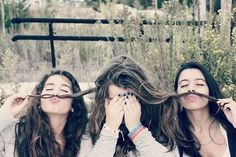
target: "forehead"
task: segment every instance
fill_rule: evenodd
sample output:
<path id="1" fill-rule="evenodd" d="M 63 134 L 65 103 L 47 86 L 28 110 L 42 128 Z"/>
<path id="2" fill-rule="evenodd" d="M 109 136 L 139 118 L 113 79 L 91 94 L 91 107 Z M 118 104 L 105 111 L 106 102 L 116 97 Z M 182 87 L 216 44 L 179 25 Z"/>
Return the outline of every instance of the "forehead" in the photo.
<path id="1" fill-rule="evenodd" d="M 45 83 L 45 85 L 49 84 L 60 85 L 66 85 L 70 87 L 71 87 L 71 83 L 69 79 L 66 77 L 62 75 L 53 75 L 49 77 Z"/>
<path id="2" fill-rule="evenodd" d="M 127 92 L 127 90 L 123 88 L 117 86 L 113 84 L 110 84 L 108 87 L 108 91 L 109 97 L 113 97 L 119 94 L 123 94 Z"/>
<path id="3" fill-rule="evenodd" d="M 179 77 L 178 83 L 179 82 L 182 80 L 192 80 L 201 79 L 205 80 L 205 78 L 202 72 L 198 69 L 194 68 L 195 69 L 186 69 L 182 71 Z"/>

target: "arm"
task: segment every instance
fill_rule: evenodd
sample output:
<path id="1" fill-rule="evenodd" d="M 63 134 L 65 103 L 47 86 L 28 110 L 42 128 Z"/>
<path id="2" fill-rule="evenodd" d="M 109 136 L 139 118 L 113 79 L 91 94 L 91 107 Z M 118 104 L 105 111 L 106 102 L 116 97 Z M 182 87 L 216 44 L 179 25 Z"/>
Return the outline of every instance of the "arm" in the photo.
<path id="1" fill-rule="evenodd" d="M 137 100 L 135 96 L 130 96 L 127 101 L 127 105 L 124 106 L 125 118 L 125 123 L 130 133 L 128 135 L 135 145 L 141 157 L 155 157 L 153 156 L 162 157 L 174 157 L 174 155 L 170 152 L 166 152 L 169 150 L 164 146 L 162 145 L 153 138 L 151 132 L 140 123 L 141 111 L 141 106 Z"/>
<path id="2" fill-rule="evenodd" d="M 3 157 L 4 145 L 4 141 L 2 135 L 0 133 L 0 157 Z"/>
<path id="3" fill-rule="evenodd" d="M 115 153 L 116 145 L 118 137 L 119 132 L 113 132 L 108 129 L 107 129 L 103 127 L 103 129 L 101 131 L 99 139 L 97 141 L 94 146 L 92 150 L 86 157 L 113 157 L 114 153 Z"/>
<path id="4" fill-rule="evenodd" d="M 2 106 L 0 109 L 0 118 L 1 116 L 0 120 L 1 118 L 0 127 L 0 132 L 6 128 L 11 124 L 16 121 L 18 120 L 15 118 L 14 117 L 7 109 L 5 106 Z M 0 142 L 2 142 L 1 140 Z"/>
<path id="5" fill-rule="evenodd" d="M 152 136 L 151 132 L 146 128 L 142 130 L 137 137 L 133 139 L 134 144 L 136 145 L 136 149 L 139 151 L 140 155 L 140 156 L 145 157 L 152 157 L 156 156 L 163 157 L 174 157 L 174 154 L 170 152 L 168 152 L 168 149 L 164 146 L 155 140 Z"/>
<path id="6" fill-rule="evenodd" d="M 7 127 L 2 131 L 0 133 L 0 157 L 14 156 L 14 151 L 15 135 L 15 123 L 13 123 Z"/>
<path id="7" fill-rule="evenodd" d="M 123 97 L 116 95 L 109 103 L 108 99 L 105 99 L 105 106 L 106 118 L 105 123 L 100 133 L 99 137 L 94 146 L 94 147 L 87 157 L 113 157 L 114 153 L 115 153 L 116 147 L 119 131 L 118 129 L 122 121 L 123 117 L 123 107 L 124 101 Z"/>
<path id="8" fill-rule="evenodd" d="M 22 95 L 14 95 L 9 97 L 8 97 L 5 102 L 0 109 L 0 121 L 1 119 L 0 126 L 0 132 L 6 128 L 7 126 L 13 122 L 14 122 L 18 119 L 16 117 L 18 116 L 27 104 L 28 103 L 28 99 L 26 99 L 26 97 Z"/>

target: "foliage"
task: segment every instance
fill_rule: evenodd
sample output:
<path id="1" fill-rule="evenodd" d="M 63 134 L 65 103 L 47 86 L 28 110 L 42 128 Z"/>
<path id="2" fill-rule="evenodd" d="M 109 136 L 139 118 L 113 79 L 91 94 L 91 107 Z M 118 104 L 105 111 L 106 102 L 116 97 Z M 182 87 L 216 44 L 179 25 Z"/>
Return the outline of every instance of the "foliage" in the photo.
<path id="1" fill-rule="evenodd" d="M 26 7 L 27 0 L 22 0 L 15 2 L 16 1 L 9 3 L 11 2 L 8 2 L 4 4 L 5 22 L 5 26 L 8 31 L 9 31 L 12 26 L 11 21 L 12 18 L 14 17 L 18 17 L 22 18 L 31 16 L 30 15 L 29 12 L 28 7 Z M 14 28 L 17 29 L 18 29 L 18 27 Z"/>
<path id="2" fill-rule="evenodd" d="M 102 66 L 113 57 L 122 54 L 128 54 L 132 56 L 153 76 L 155 85 L 164 90 L 172 90 L 175 73 L 180 64 L 185 61 L 195 60 L 206 65 L 221 86 L 226 95 L 236 98 L 236 39 L 236 30 L 234 29 L 232 33 L 232 44 L 226 43 L 222 35 L 223 32 L 219 32 L 218 27 L 212 27 L 211 23 L 214 22 L 209 20 L 207 24 L 201 27 L 195 26 L 189 26 L 186 21 L 191 14 L 192 9 L 180 4 L 177 0 L 164 2 L 161 11 L 164 13 L 162 17 L 157 16 L 149 20 L 153 22 L 160 22 L 158 25 L 152 24 L 143 26 L 144 34 L 140 33 L 140 22 L 145 19 L 138 14 L 131 16 L 127 10 L 118 13 L 125 22 L 121 25 L 102 25 L 98 24 L 94 25 L 70 25 L 64 26 L 58 25 L 54 31 L 58 34 L 88 35 L 105 36 L 123 36 L 128 39 L 135 38 L 135 41 L 128 40 L 125 42 L 66 42 L 55 42 L 55 46 L 58 68 L 68 69 L 77 76 L 79 81 L 84 81 L 93 82 Z M 7 43 L 1 46 L 4 48 L 1 53 L 0 60 L 0 81 L 15 81 L 17 80 L 34 81 L 38 79 L 37 74 L 51 68 L 50 57 L 50 44 L 41 42 L 30 42 L 26 41 L 12 44 Z M 25 34 L 35 33 L 44 34 L 47 32 L 47 27 L 31 27 L 25 29 Z M 182 20 L 181 25 L 174 25 L 175 20 Z M 152 43 L 147 40 L 148 37 L 156 38 Z M 161 23 L 161 20 L 170 20 L 169 24 Z M 113 14 L 114 10 L 110 9 L 111 17 L 116 18 Z M 215 22 L 219 23 L 220 18 L 215 18 Z M 29 74 L 29 78 L 22 77 Z M 51 7 L 46 9 L 53 10 Z"/>

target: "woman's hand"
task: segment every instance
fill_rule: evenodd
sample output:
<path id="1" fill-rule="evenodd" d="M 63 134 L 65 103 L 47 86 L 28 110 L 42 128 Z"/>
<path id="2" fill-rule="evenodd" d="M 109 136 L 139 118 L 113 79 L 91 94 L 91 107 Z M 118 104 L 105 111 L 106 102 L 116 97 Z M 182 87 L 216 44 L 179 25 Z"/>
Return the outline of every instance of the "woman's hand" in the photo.
<path id="1" fill-rule="evenodd" d="M 141 106 L 135 96 L 129 96 L 131 97 L 125 99 L 126 103 L 124 106 L 124 114 L 125 124 L 129 131 L 130 131 L 135 128 L 140 121 L 141 115 Z"/>
<path id="2" fill-rule="evenodd" d="M 5 108 L 7 112 L 8 111 L 14 116 L 12 117 L 17 117 L 19 113 L 23 110 L 28 103 L 28 101 L 27 96 L 18 94 L 17 95 L 13 95 L 7 98 L 5 102 L 2 107 L 3 108 Z"/>
<path id="3" fill-rule="evenodd" d="M 105 108 L 106 116 L 106 120 L 105 122 L 108 127 L 114 131 L 117 130 L 120 126 L 122 122 L 124 114 L 123 105 L 124 107 L 124 98 L 121 96 L 115 96 L 110 102 L 106 97 L 105 102 Z"/>
<path id="4" fill-rule="evenodd" d="M 219 99 L 219 101 L 217 101 L 217 102 L 222 109 L 225 114 L 227 118 L 234 127 L 235 129 L 236 127 L 236 102 L 230 98 L 226 98 L 224 99 Z"/>

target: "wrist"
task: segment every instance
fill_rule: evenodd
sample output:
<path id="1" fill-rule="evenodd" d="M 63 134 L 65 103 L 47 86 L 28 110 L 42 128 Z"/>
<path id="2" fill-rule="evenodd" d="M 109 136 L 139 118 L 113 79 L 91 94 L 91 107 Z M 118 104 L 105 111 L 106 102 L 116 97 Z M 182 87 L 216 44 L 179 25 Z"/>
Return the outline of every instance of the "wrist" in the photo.
<path id="1" fill-rule="evenodd" d="M 134 130 L 136 130 L 134 129 L 140 125 L 142 125 L 141 122 L 137 122 L 131 125 L 128 125 L 126 126 L 130 133 L 131 132 Z"/>
<path id="2" fill-rule="evenodd" d="M 109 126 L 110 129 L 114 130 L 118 130 L 120 125 L 116 124 L 117 122 L 106 120 L 105 123 L 108 127 Z"/>
<path id="3" fill-rule="evenodd" d="M 120 130 L 118 129 L 114 129 L 105 123 L 103 126 L 103 130 L 104 129 L 113 133 L 119 133 Z"/>
<path id="4" fill-rule="evenodd" d="M 128 135 L 128 136 L 131 140 L 135 140 L 133 139 L 136 138 L 142 131 L 142 130 L 146 129 L 145 128 L 141 123 L 140 121 L 133 129 L 132 128 Z"/>

